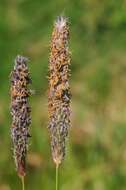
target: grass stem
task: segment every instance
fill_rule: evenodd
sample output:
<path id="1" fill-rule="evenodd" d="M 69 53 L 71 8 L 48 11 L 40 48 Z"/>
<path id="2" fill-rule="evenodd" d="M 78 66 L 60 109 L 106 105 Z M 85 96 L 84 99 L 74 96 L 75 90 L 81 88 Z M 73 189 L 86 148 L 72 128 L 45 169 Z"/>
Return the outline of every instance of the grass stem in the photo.
<path id="1" fill-rule="evenodd" d="M 24 176 L 21 177 L 22 186 L 22 190 L 25 190 L 25 185 L 24 180 Z"/>
<path id="2" fill-rule="evenodd" d="M 56 190 L 59 190 L 59 166 L 60 165 L 56 164 Z"/>

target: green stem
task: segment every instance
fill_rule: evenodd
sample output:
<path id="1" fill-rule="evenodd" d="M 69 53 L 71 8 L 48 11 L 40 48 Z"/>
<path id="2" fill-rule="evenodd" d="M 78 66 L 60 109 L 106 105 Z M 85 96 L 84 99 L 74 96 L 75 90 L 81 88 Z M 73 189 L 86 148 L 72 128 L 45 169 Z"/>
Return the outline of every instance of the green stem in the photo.
<path id="1" fill-rule="evenodd" d="M 22 190 L 25 190 L 25 185 L 24 180 L 24 176 L 21 177 L 22 186 Z"/>
<path id="2" fill-rule="evenodd" d="M 56 190 L 59 190 L 59 165 L 57 163 L 56 168 Z"/>

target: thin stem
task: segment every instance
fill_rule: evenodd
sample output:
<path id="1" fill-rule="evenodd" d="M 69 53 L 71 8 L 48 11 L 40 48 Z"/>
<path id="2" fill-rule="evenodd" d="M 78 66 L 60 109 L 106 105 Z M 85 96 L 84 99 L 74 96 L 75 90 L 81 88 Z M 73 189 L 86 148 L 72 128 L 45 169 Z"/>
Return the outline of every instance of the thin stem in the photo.
<path id="1" fill-rule="evenodd" d="M 24 176 L 21 177 L 22 186 L 22 190 L 25 190 L 25 185 L 24 180 Z"/>
<path id="2" fill-rule="evenodd" d="M 56 164 L 56 190 L 59 190 L 59 166 L 60 165 Z"/>

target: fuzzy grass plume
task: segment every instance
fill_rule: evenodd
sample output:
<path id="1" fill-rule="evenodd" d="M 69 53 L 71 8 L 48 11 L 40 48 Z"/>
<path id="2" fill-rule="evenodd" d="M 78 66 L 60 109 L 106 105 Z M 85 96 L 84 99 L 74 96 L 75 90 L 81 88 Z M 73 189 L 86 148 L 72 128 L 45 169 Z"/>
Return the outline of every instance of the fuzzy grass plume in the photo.
<path id="1" fill-rule="evenodd" d="M 28 146 L 28 138 L 30 137 L 29 132 L 29 126 L 31 123 L 31 118 L 30 114 L 31 110 L 29 106 L 28 100 L 29 94 L 30 96 L 30 91 L 28 88 L 28 84 L 31 83 L 31 78 L 30 80 L 29 73 L 27 63 L 28 59 L 22 56 L 18 55 L 15 60 L 14 70 L 12 71 L 11 76 L 11 112 L 12 118 L 11 135 L 13 143 L 13 152 L 16 166 L 17 172 L 20 177 L 24 177 L 26 173 L 26 157 Z"/>
<path id="2" fill-rule="evenodd" d="M 52 35 L 50 51 L 49 68 L 49 82 L 48 103 L 49 121 L 49 125 L 48 127 L 50 132 L 51 140 L 51 147 L 52 155 L 54 163 L 58 166 L 62 161 L 64 159 L 65 153 L 65 145 L 66 137 L 67 137 L 70 124 L 70 99 L 71 97 L 69 83 L 69 73 L 70 57 L 70 53 L 68 48 L 69 32 L 69 28 L 67 19 L 63 17 L 58 17 L 58 18 L 54 24 L 54 27 Z"/>

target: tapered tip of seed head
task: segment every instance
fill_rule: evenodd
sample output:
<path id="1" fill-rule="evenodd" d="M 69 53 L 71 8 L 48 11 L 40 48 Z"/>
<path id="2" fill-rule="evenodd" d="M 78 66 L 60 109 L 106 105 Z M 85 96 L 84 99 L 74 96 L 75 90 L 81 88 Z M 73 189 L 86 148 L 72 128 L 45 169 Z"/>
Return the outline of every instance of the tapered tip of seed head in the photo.
<path id="1" fill-rule="evenodd" d="M 25 168 L 25 163 L 20 163 L 18 166 L 18 176 L 20 177 L 24 177 L 26 175 Z"/>
<path id="2" fill-rule="evenodd" d="M 15 64 L 16 64 L 19 63 L 17 64 L 26 63 L 28 60 L 29 59 L 25 57 L 20 55 L 19 55 L 18 54 L 15 60 Z"/>
<path id="3" fill-rule="evenodd" d="M 64 16 L 59 16 L 55 22 L 55 27 L 59 30 L 61 30 L 65 25 L 66 27 L 67 22 L 67 18 L 63 17 Z"/>
<path id="4" fill-rule="evenodd" d="M 61 164 L 62 160 L 62 158 L 53 158 L 53 160 L 57 167 L 58 166 Z"/>

